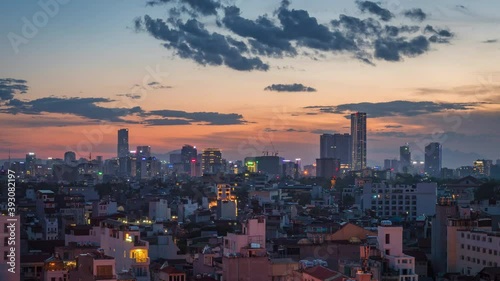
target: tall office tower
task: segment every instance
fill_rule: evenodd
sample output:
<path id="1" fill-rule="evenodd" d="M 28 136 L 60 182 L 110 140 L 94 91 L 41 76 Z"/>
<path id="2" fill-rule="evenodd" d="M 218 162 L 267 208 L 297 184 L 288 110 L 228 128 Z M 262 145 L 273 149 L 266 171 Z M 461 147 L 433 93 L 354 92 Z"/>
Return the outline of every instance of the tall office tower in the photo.
<path id="1" fill-rule="evenodd" d="M 320 158 L 330 158 L 339 159 L 342 166 L 350 167 L 352 160 L 352 144 L 351 135 L 347 134 L 324 134 L 320 136 Z"/>
<path id="2" fill-rule="evenodd" d="M 392 168 L 391 164 L 391 160 L 389 159 L 384 159 L 384 170 L 390 170 Z"/>
<path id="3" fill-rule="evenodd" d="M 181 150 L 181 157 L 182 163 L 184 166 L 184 172 L 188 174 L 191 174 L 191 163 L 194 159 L 195 163 L 197 160 L 197 151 L 196 147 L 189 145 L 184 145 Z"/>
<path id="4" fill-rule="evenodd" d="M 332 134 L 322 134 L 320 137 L 320 158 L 333 158 L 333 149 L 334 145 L 333 136 Z"/>
<path id="5" fill-rule="evenodd" d="M 442 165 L 442 148 L 441 144 L 437 142 L 433 142 L 425 146 L 425 172 L 430 175 L 436 177 L 440 176 Z"/>
<path id="6" fill-rule="evenodd" d="M 118 132 L 117 152 L 117 157 L 120 158 L 129 156 L 129 138 L 128 129 L 119 129 Z"/>
<path id="7" fill-rule="evenodd" d="M 358 113 L 351 114 L 351 127 L 352 149 L 352 161 L 351 170 L 361 170 L 366 168 L 367 145 L 366 140 L 367 140 L 366 135 L 366 113 L 356 112 Z"/>
<path id="8" fill-rule="evenodd" d="M 75 161 L 76 161 L 76 156 L 75 152 L 71 151 L 67 151 L 66 153 L 65 151 L 64 157 L 64 161 L 66 164 L 70 164 Z"/>
<path id="9" fill-rule="evenodd" d="M 219 148 L 208 148 L 203 151 L 201 158 L 202 172 L 204 174 L 215 174 L 223 170 L 222 167 L 222 154 Z"/>
<path id="10" fill-rule="evenodd" d="M 405 145 L 400 147 L 400 166 L 402 170 L 402 172 L 407 173 L 409 172 L 409 169 L 411 165 L 411 153 L 409 144 L 408 143 Z"/>
<path id="11" fill-rule="evenodd" d="M 28 152 L 30 153 L 26 154 L 25 163 L 25 167 L 26 175 L 30 176 L 34 176 L 35 175 L 36 159 L 36 154 L 33 152 Z"/>
<path id="12" fill-rule="evenodd" d="M 340 168 L 340 163 L 339 159 L 329 158 L 322 158 L 320 159 L 316 159 L 316 176 L 318 177 L 322 177 L 328 179 L 338 176 Z"/>
<path id="13" fill-rule="evenodd" d="M 151 147 L 149 146 L 137 146 L 136 154 L 137 158 L 147 158 L 151 157 Z"/>

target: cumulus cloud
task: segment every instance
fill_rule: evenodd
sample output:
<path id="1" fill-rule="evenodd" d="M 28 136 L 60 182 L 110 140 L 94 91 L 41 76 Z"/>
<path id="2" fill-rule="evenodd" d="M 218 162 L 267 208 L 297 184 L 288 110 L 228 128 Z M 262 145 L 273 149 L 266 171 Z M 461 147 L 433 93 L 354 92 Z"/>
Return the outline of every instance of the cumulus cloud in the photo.
<path id="1" fill-rule="evenodd" d="M 453 36 L 450 31 L 438 29 L 431 26 L 407 25 L 396 25 L 388 23 L 396 16 L 387 9 L 374 2 L 368 1 L 358 1 L 356 6 L 368 16 L 364 18 L 341 14 L 339 18 L 322 23 L 306 10 L 292 9 L 290 1 L 282 1 L 277 9 L 253 19 L 243 17 L 239 7 L 232 5 L 226 5 L 219 1 L 208 1 L 159 0 L 150 2 L 150 5 L 169 4 L 170 11 L 165 19 L 153 19 L 149 14 L 137 19 L 133 22 L 137 31 L 144 31 L 162 42 L 164 47 L 173 51 L 181 58 L 193 61 L 201 65 L 224 66 L 241 71 L 268 70 L 270 66 L 264 59 L 306 56 L 316 60 L 324 58 L 329 54 L 346 54 L 363 63 L 374 65 L 376 60 L 382 60 L 395 62 L 418 56 L 430 51 L 431 43 L 448 43 Z M 420 9 L 412 9 L 403 14 L 420 22 L 426 19 L 425 13 Z M 212 31 L 212 26 L 216 27 L 218 31 Z M 209 6 L 203 9 L 197 5 Z M 217 17 L 205 17 L 215 15 Z"/>
<path id="2" fill-rule="evenodd" d="M 413 9 L 404 11 L 404 16 L 405 16 L 413 20 L 421 22 L 425 20 L 427 16 L 425 12 L 423 12 L 423 10 L 419 8 L 415 8 Z"/>
<path id="3" fill-rule="evenodd" d="M 473 109 L 481 105 L 477 103 L 440 103 L 428 101 L 412 102 L 414 101 L 404 101 L 400 100 L 396 101 L 373 103 L 366 102 L 360 103 L 343 104 L 335 106 L 309 106 L 304 108 L 307 109 L 322 113 L 341 114 L 345 115 L 354 112 L 366 112 L 370 118 L 388 117 L 395 116 L 406 116 L 408 117 L 443 112 L 448 110 L 463 111 Z"/>
<path id="4" fill-rule="evenodd" d="M 13 99 L 15 94 L 19 93 L 24 94 L 28 91 L 27 80 L 8 78 L 1 78 L 0 81 L 0 101 L 4 101 Z"/>
<path id="5" fill-rule="evenodd" d="M 364 12 L 368 12 L 377 16 L 382 20 L 385 21 L 390 21 L 394 16 L 390 11 L 381 7 L 377 4 L 373 2 L 369 1 L 358 1 L 357 4 L 360 10 Z"/>
<path id="6" fill-rule="evenodd" d="M 293 84 L 273 84 L 269 86 L 267 86 L 264 90 L 268 91 L 285 92 L 316 92 L 316 89 L 311 87 L 306 86 L 302 84 L 299 84 L 295 83 Z"/>
<path id="7" fill-rule="evenodd" d="M 434 34 L 429 37 L 429 41 L 433 43 L 449 43 L 450 39 L 450 38 L 454 37 L 454 35 L 451 31 L 444 29 L 437 29 L 430 25 L 427 25 L 424 29 L 424 33 L 429 33 Z"/>
<path id="8" fill-rule="evenodd" d="M 156 38 L 165 42 L 164 47 L 175 50 L 180 57 L 186 59 L 190 59 L 202 65 L 217 65 L 215 66 L 225 65 L 231 68 L 242 71 L 257 70 L 268 70 L 270 67 L 259 58 L 254 56 L 243 56 L 238 47 L 238 42 L 234 40 L 228 40 L 224 35 L 214 32 L 209 32 L 202 23 L 195 19 L 190 19 L 184 23 L 178 22 L 176 28 L 170 28 L 166 22 L 160 19 L 155 20 L 146 15 L 143 20 L 144 29 Z"/>

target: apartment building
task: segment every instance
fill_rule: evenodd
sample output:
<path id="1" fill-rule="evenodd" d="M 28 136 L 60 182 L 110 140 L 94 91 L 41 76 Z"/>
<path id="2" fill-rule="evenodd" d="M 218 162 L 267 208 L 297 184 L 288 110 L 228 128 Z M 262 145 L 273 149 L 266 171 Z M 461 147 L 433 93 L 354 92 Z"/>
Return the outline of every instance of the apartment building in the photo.
<path id="1" fill-rule="evenodd" d="M 414 185 L 393 185 L 386 183 L 369 183 L 364 185 L 362 199 L 362 210 L 373 210 L 377 216 L 382 218 L 403 217 L 409 220 L 413 220 L 422 215 L 431 216 L 435 214 L 435 204 L 437 201 L 437 183 L 418 183 Z"/>
<path id="2" fill-rule="evenodd" d="M 496 231 L 475 229 L 471 229 L 458 230 L 456 249 L 456 272 L 461 272 L 462 274 L 475 276 L 477 274 L 486 267 L 496 267 L 500 266 L 500 232 Z"/>

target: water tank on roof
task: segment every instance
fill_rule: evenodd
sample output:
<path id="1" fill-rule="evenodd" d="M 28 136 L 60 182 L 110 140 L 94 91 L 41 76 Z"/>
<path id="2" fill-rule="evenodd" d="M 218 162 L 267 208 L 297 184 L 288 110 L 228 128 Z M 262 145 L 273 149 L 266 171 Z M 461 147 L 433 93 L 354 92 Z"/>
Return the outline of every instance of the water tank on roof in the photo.
<path id="1" fill-rule="evenodd" d="M 259 249 L 260 248 L 260 244 L 258 243 L 250 243 L 250 248 L 255 249 Z"/>
<path id="2" fill-rule="evenodd" d="M 389 220 L 382 220 L 381 223 L 382 226 L 391 226 L 392 224 L 393 223 Z"/>

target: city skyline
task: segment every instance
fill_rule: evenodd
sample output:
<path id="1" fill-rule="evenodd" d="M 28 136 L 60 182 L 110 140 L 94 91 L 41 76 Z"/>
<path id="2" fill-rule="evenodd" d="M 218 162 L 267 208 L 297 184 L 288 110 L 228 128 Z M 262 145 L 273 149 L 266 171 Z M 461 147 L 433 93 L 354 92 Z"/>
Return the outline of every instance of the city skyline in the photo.
<path id="1" fill-rule="evenodd" d="M 96 2 L 92 5 L 76 1 L 60 4 L 55 14 L 47 13 L 47 24 L 34 25 L 33 16 L 44 9 L 35 2 L 5 2 L 0 6 L 12 12 L 0 19 L 0 56 L 6 67 L 0 69 L 0 123 L 5 132 L 1 138 L 0 158 L 20 157 L 33 150 L 40 158 L 55 157 L 69 150 L 77 151 L 80 158 L 91 153 L 109 158 L 116 154 L 116 130 L 126 127 L 130 129 L 131 147 L 148 143 L 157 153 L 164 154 L 188 143 L 204 148 L 221 147 L 228 159 L 240 159 L 275 147 L 285 159 L 301 158 L 306 163 L 313 163 L 319 152 L 318 137 L 324 133 L 349 133 L 348 115 L 357 111 L 366 112 L 370 121 L 367 128 L 367 165 L 382 165 L 384 159 L 398 158 L 398 146 L 408 142 L 416 159 L 424 160 L 425 144 L 439 141 L 443 146 L 443 168 L 465 165 L 476 159 L 499 159 L 500 155 L 495 145 L 500 139 L 500 133 L 494 130 L 498 117 L 500 72 L 492 57 L 497 57 L 500 51 L 496 28 L 500 20 L 492 8 L 500 4 L 493 1 L 474 3 L 466 1 L 421 1 L 417 3 L 386 1 L 379 4 L 386 16 L 372 12 L 352 1 L 340 1 L 333 5 L 323 1 L 292 1 L 288 6 L 279 1 L 256 3 L 233 2 L 240 9 L 225 9 L 226 2 L 214 11 L 196 11 L 193 16 L 181 15 L 182 26 L 169 25 L 170 33 L 156 34 L 153 23 L 168 24 L 173 15 L 167 13 L 174 6 L 151 2 Z M 240 57 L 230 53 L 215 53 L 223 62 L 211 61 L 208 46 L 190 41 L 190 53 L 182 53 L 169 37 L 182 31 L 185 38 L 196 39 L 195 34 L 209 34 L 207 42 L 226 43 L 232 48 L 241 47 Z M 365 48 L 328 41 L 328 47 L 320 48 L 324 36 L 351 34 L 353 38 L 376 38 L 362 26 L 372 22 L 385 40 Z M 287 19 L 302 16 L 315 32 L 317 45 L 304 39 L 305 35 L 290 33 Z M 251 32 L 257 30 L 263 34 L 274 30 L 284 37 L 283 41 L 269 42 Z M 262 29 L 257 18 L 265 14 L 276 29 Z M 418 49 L 415 54 L 396 43 L 398 38 Z M 36 30 L 26 36 L 26 21 L 32 23 Z M 223 40 L 214 34 L 228 35 Z M 213 13 L 221 19 L 218 26 Z M 113 13 L 118 5 L 122 13 Z M 240 29 L 245 22 L 249 30 Z M 208 32 L 195 33 L 194 28 Z M 421 13 L 410 13 L 418 8 Z"/>

